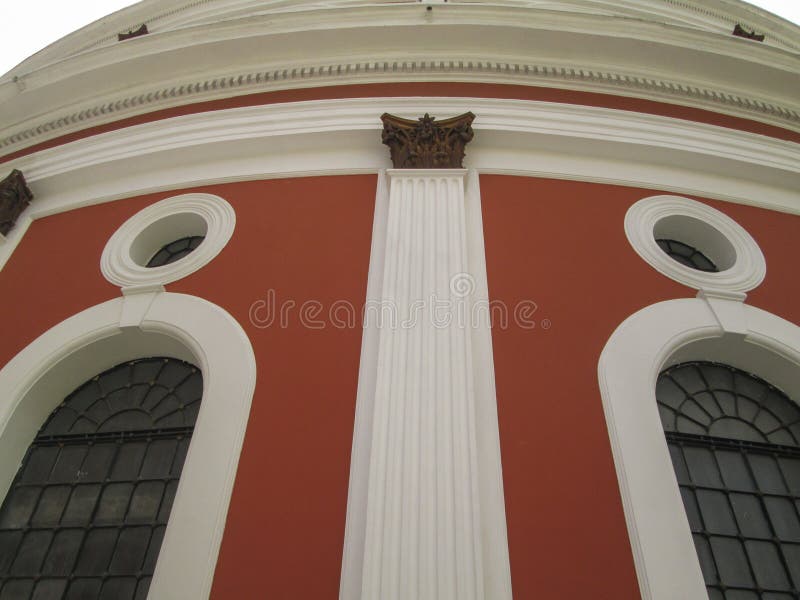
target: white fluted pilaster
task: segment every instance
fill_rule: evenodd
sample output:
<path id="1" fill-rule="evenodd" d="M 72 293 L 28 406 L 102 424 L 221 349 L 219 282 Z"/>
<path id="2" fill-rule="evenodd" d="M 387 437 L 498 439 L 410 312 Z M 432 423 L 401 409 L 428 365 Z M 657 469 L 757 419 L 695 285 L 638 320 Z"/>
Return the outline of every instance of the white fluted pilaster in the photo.
<path id="1" fill-rule="evenodd" d="M 378 205 L 387 220 L 380 265 L 371 264 L 370 301 L 380 300 L 380 319 L 365 331 L 359 399 L 353 460 L 341 598 L 366 600 L 474 600 L 510 598 L 490 341 L 488 323 L 473 324 L 470 315 L 476 289 L 485 291 L 485 271 L 476 174 L 471 179 L 475 191 L 469 215 L 465 189 L 467 170 L 389 170 L 388 212 L 379 194 Z M 488 422 L 489 433 L 476 431 L 476 414 Z M 482 457 L 479 439 L 489 448 Z M 487 506 L 481 507 L 481 498 L 488 498 Z M 474 338 L 481 347 L 473 351 Z"/>

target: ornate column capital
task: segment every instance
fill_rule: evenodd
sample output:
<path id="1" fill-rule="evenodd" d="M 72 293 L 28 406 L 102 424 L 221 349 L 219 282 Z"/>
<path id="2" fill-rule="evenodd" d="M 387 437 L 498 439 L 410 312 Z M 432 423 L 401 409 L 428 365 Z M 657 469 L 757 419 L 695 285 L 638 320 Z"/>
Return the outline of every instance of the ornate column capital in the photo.
<path id="1" fill-rule="evenodd" d="M 469 112 L 462 115 L 439 121 L 427 114 L 415 121 L 384 113 L 381 117 L 384 127 L 382 135 L 382 142 L 390 147 L 392 162 L 395 169 L 416 168 L 430 169 L 437 168 L 463 168 L 464 148 L 474 135 L 471 125 L 476 115 Z"/>
<path id="2" fill-rule="evenodd" d="M 28 187 L 21 171 L 14 169 L 7 177 L 0 182 L 0 234 L 5 235 L 10 231 L 19 216 L 28 205 L 33 198 L 33 194 Z"/>

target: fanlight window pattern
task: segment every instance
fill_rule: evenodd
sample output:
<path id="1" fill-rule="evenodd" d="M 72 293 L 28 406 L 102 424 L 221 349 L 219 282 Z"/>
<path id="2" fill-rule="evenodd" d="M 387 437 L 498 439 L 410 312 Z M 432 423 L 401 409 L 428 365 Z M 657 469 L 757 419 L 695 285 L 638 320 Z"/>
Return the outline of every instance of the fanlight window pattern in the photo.
<path id="1" fill-rule="evenodd" d="M 46 421 L 29 449 L 0 510 L 0 600 L 142 600 L 146 598 L 202 397 L 202 375 L 193 365 L 170 358 L 146 358 L 121 364 L 91 379 L 68 396 Z"/>
<path id="2" fill-rule="evenodd" d="M 670 239 L 657 239 L 656 242 L 660 248 L 674 260 L 684 265 L 694 269 L 706 272 L 718 272 L 717 266 L 704 254 L 699 250 L 689 245 L 679 241 Z"/>
<path id="3" fill-rule="evenodd" d="M 703 362 L 678 364 L 662 372 L 657 383 L 656 395 L 662 422 L 710 600 L 787 600 L 800 598 L 800 407 L 779 390 L 759 378 L 729 366 Z"/>
<path id="4" fill-rule="evenodd" d="M 150 268 L 163 266 L 173 263 L 189 254 L 199 246 L 205 238 L 205 236 L 190 236 L 176 240 L 165 245 L 157 252 L 153 256 L 148 262 L 146 267 Z"/>

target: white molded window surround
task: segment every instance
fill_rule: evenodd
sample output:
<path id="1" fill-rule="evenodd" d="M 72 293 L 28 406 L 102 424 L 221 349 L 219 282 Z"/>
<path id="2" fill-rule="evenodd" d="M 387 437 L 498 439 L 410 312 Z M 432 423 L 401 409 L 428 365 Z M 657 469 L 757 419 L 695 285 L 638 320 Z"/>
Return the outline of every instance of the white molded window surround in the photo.
<path id="1" fill-rule="evenodd" d="M 183 360 L 199 366 L 204 382 L 200 409 L 150 588 L 149 598 L 177 600 L 204 600 L 209 595 L 255 385 L 256 367 L 252 346 L 240 325 L 222 308 L 195 296 L 161 292 L 136 294 L 107 301 L 72 316 L 41 335 L 6 364 L 0 372 L 0 497 L 5 497 L 27 448 L 48 416 L 69 393 L 87 379 L 118 364 L 141 357 L 160 356 Z"/>
<path id="2" fill-rule="evenodd" d="M 761 283 L 766 273 L 765 260 L 757 244 L 747 231 L 725 214 L 700 202 L 677 196 L 661 195 L 642 199 L 630 207 L 625 218 L 625 231 L 629 241 L 637 253 L 654 268 L 664 275 L 692 288 L 742 293 L 753 289 Z M 673 240 L 697 250 L 711 261 L 717 268 L 715 272 L 699 270 L 681 263 L 671 257 L 658 245 L 657 240 Z"/>
<path id="3" fill-rule="evenodd" d="M 736 300 L 703 296 L 699 298 L 671 300 L 646 307 L 626 319 L 614 332 L 602 352 L 598 367 L 599 384 L 630 538 L 642 597 L 646 600 L 706 600 L 708 596 L 657 408 L 655 392 L 656 381 L 660 373 L 669 366 L 690 361 L 712 361 L 726 364 L 757 375 L 783 390 L 791 398 L 800 398 L 800 327 L 779 317 Z"/>
<path id="4" fill-rule="evenodd" d="M 233 208 L 221 197 L 204 193 L 190 193 L 164 199 L 149 206 L 130 217 L 110 238 L 101 256 L 101 270 L 106 279 L 121 287 L 130 287 L 162 285 L 182 278 L 202 268 L 222 251 L 232 235 L 235 225 L 235 214 Z M 170 244 L 182 239 L 203 240 L 198 245 L 179 259 L 157 267 L 147 266 L 157 253 Z"/>

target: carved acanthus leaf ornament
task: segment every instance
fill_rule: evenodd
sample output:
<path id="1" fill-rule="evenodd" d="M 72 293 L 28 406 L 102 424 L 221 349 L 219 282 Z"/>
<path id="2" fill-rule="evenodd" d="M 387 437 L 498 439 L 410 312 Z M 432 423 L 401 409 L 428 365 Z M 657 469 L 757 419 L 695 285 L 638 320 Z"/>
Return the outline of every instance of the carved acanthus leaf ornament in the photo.
<path id="1" fill-rule="evenodd" d="M 10 231 L 19 216 L 28 205 L 33 198 L 33 194 L 28 187 L 21 171 L 14 169 L 7 177 L 0 182 L 0 234 L 5 235 Z"/>
<path id="2" fill-rule="evenodd" d="M 469 112 L 459 116 L 439 121 L 427 114 L 417 120 L 405 119 L 386 113 L 380 117 L 384 125 L 381 142 L 389 146 L 394 168 L 462 168 L 466 145 L 474 136 L 471 125 L 475 117 L 473 113 Z"/>

